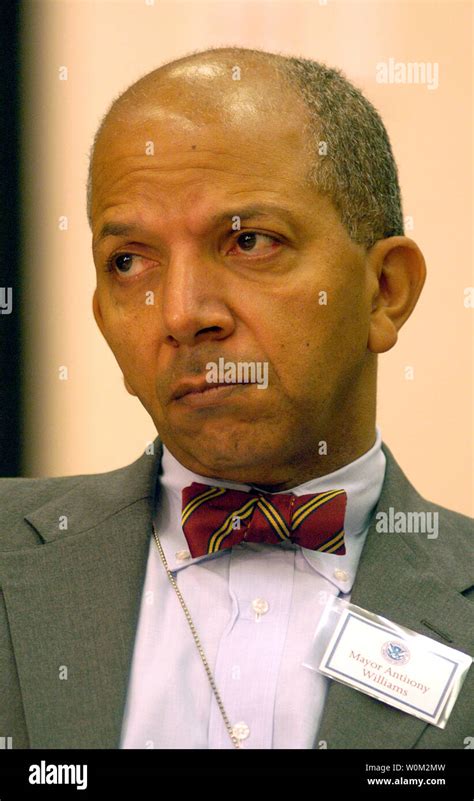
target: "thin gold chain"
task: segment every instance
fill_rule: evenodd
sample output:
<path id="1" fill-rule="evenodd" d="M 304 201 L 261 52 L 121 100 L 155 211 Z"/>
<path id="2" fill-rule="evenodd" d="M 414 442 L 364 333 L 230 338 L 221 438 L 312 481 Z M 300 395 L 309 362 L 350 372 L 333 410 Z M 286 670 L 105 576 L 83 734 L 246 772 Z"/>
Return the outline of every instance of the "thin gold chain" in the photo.
<path id="1" fill-rule="evenodd" d="M 169 579 L 177 595 L 190 627 L 195 642 L 205 668 L 210 684 L 215 696 L 227 730 L 235 748 L 241 748 L 240 740 L 236 737 L 230 724 L 206 658 L 189 611 L 187 608 L 181 593 L 170 570 L 154 525 L 153 526 L 153 532 L 156 543 L 163 563 Z"/>

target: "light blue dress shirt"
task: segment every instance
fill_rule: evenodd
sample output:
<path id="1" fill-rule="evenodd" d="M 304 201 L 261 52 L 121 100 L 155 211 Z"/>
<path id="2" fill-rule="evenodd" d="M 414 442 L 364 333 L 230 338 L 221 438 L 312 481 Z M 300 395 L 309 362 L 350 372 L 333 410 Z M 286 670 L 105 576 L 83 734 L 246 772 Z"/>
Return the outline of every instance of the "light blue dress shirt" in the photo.
<path id="1" fill-rule="evenodd" d="M 181 524 L 181 490 L 194 481 L 247 491 L 251 486 L 206 478 L 187 470 L 164 447 L 159 502 L 154 519 L 165 556 L 189 610 L 228 717 L 243 749 L 318 748 L 318 730 L 330 679 L 304 666 L 318 620 L 330 595 L 349 599 L 372 514 L 382 489 L 386 459 L 381 447 L 381 434 L 378 427 L 373 447 L 358 459 L 332 473 L 286 491 L 298 495 L 342 487 L 347 493 L 345 528 L 346 555 L 340 556 L 305 549 L 292 543 L 275 544 L 245 543 L 212 555 L 191 558 Z M 151 539 L 121 733 L 120 748 L 168 748 L 211 749 L 234 748 L 182 608 L 167 575 L 153 535 Z"/>

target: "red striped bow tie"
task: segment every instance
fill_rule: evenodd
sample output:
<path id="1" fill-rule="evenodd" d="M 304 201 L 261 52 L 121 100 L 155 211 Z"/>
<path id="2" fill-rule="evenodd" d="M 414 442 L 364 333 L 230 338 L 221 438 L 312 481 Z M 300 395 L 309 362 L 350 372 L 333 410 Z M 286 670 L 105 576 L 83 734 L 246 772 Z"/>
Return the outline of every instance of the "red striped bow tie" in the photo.
<path id="1" fill-rule="evenodd" d="M 304 548 L 339 555 L 345 554 L 344 533 L 344 519 L 347 500 L 346 491 L 339 489 L 297 496 L 291 493 L 267 494 L 258 491 L 244 492 L 194 482 L 182 490 L 182 526 L 193 558 L 235 546 L 242 541 L 275 544 L 289 540 Z"/>

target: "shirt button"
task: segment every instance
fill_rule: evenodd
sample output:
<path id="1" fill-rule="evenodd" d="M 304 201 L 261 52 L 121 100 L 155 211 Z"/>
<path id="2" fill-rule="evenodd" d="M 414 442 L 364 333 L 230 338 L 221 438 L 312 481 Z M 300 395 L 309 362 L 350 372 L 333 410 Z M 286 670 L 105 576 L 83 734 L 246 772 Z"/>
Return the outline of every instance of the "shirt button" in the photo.
<path id="1" fill-rule="evenodd" d="M 182 561 L 190 558 L 191 555 L 189 551 L 185 550 L 181 550 L 175 553 L 175 555 L 177 560 Z"/>
<path id="2" fill-rule="evenodd" d="M 334 577 L 339 580 L 344 582 L 349 580 L 349 574 L 344 570 L 336 568 L 334 571 Z"/>
<path id="3" fill-rule="evenodd" d="M 235 724 L 232 728 L 232 732 L 235 737 L 239 740 L 243 740 L 249 737 L 250 731 L 249 725 L 242 721 Z"/>
<path id="4" fill-rule="evenodd" d="M 268 603 L 265 599 L 257 598 L 252 601 L 252 607 L 254 611 L 258 614 L 264 614 L 268 611 L 269 607 Z"/>

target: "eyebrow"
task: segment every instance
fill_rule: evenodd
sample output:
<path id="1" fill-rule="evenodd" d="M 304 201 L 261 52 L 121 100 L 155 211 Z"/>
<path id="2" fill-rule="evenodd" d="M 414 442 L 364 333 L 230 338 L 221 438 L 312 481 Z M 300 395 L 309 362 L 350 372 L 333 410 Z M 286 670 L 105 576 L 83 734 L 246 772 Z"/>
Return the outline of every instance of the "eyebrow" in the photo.
<path id="1" fill-rule="evenodd" d="M 295 215 L 287 208 L 272 204 L 266 203 L 260 204 L 239 209 L 229 209 L 213 216 L 210 221 L 213 225 L 219 225 L 226 221 L 230 222 L 232 218 L 237 216 L 242 221 L 257 217 L 266 217 L 279 216 L 287 220 L 291 226 L 296 227 L 297 223 Z M 95 247 L 108 237 L 117 237 L 131 234 L 135 231 L 139 230 L 139 226 L 128 223 L 120 223 L 111 221 L 104 224 L 99 233 L 94 243 Z"/>

